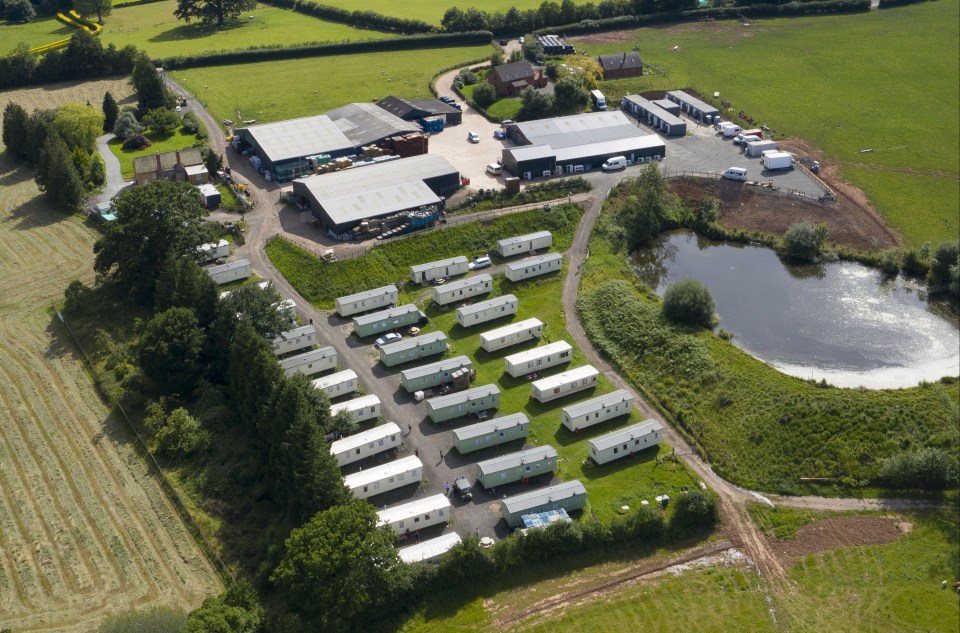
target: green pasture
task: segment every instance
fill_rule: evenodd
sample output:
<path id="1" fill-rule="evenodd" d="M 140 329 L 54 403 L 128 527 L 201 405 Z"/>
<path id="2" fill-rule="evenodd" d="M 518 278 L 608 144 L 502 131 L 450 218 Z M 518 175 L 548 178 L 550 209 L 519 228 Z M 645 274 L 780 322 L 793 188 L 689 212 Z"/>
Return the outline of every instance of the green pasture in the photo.
<path id="1" fill-rule="evenodd" d="M 350 10 L 373 11 L 386 15 L 410 19 L 418 19 L 431 24 L 439 25 L 448 8 L 457 7 L 464 11 L 470 8 L 476 8 L 492 14 L 500 11 L 505 12 L 512 7 L 516 7 L 521 10 L 534 9 L 538 8 L 542 2 L 541 0 L 487 0 L 483 2 L 472 0 L 461 2 L 454 0 L 449 0 L 438 2 L 434 0 L 412 0 L 408 2 L 379 2 L 375 0 L 350 0 L 338 6 Z M 325 0 L 320 4 L 335 4 L 329 0 Z M 575 4 L 584 4 L 579 0 L 575 0 Z"/>
<path id="2" fill-rule="evenodd" d="M 853 15 L 751 20 L 749 28 L 738 22 L 695 23 L 622 32 L 620 42 L 592 43 L 589 38 L 572 38 L 577 48 L 593 55 L 635 48 L 654 71 L 650 76 L 604 82 L 601 89 L 614 104 L 625 94 L 689 87 L 708 97 L 715 92 L 731 103 L 732 116 L 741 110 L 783 135 L 800 138 L 823 151 L 826 162 L 844 164 L 844 173 L 853 184 L 864 187 L 889 223 L 901 231 L 907 244 L 956 238 L 958 222 L 957 181 L 960 168 L 960 52 L 960 4 L 943 1 Z M 921 172 L 939 172 L 940 176 L 847 169 L 855 164 L 871 164 Z"/>
<path id="3" fill-rule="evenodd" d="M 392 95 L 409 98 L 430 98 L 429 81 L 437 69 L 486 57 L 492 50 L 488 45 L 464 47 L 453 47 L 334 56 L 192 69 L 168 73 L 170 77 L 181 83 L 204 103 L 217 120 L 228 119 L 236 120 L 255 119 L 261 123 L 317 114 L 353 102 L 366 102 Z"/>
<path id="4" fill-rule="evenodd" d="M 34 20 L 25 24 L 10 24 L 0 19 L 0 56 L 11 52 L 21 43 L 25 43 L 31 48 L 51 43 L 72 36 L 76 29 L 63 24 L 54 17 L 43 18 L 39 17 Z"/>
<path id="5" fill-rule="evenodd" d="M 109 147 L 119 160 L 123 177 L 128 180 L 132 179 L 134 175 L 133 162 L 136 157 L 178 150 L 191 147 L 196 143 L 197 139 L 195 135 L 185 133 L 181 127 L 171 135 L 161 136 L 150 130 L 143 135 L 151 140 L 152 145 L 142 150 L 127 150 L 122 147 L 122 140 L 114 138 L 109 141 Z"/>

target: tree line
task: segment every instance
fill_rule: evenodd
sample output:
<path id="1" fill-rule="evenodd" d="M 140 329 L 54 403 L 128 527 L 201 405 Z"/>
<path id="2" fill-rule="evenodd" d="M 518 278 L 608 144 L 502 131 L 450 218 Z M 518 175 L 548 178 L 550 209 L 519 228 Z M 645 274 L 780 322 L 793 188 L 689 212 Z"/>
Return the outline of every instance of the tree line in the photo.
<path id="1" fill-rule="evenodd" d="M 71 36 L 69 44 L 65 48 L 38 55 L 31 52 L 26 44 L 20 44 L 10 56 L 0 57 L 0 89 L 40 83 L 49 83 L 61 81 L 87 79 L 115 75 L 125 75 L 131 72 L 139 56 L 145 55 L 131 44 L 119 49 L 112 43 L 105 46 L 95 37 L 83 30 L 78 30 Z"/>

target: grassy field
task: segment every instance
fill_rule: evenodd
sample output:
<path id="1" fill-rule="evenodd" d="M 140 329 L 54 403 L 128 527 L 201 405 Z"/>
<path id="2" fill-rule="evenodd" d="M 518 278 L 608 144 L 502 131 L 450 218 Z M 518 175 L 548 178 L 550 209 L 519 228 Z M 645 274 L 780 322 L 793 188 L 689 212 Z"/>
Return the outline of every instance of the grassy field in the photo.
<path id="1" fill-rule="evenodd" d="M 128 180 L 133 179 L 134 174 L 133 163 L 134 159 L 141 156 L 174 151 L 192 147 L 196 141 L 196 135 L 185 133 L 181 127 L 171 135 L 162 136 L 150 131 L 144 135 L 153 142 L 150 146 L 141 150 L 128 150 L 123 148 L 121 139 L 114 138 L 109 143 L 110 150 L 119 158 L 123 177 Z"/>
<path id="2" fill-rule="evenodd" d="M 75 29 L 60 22 L 54 17 L 38 18 L 25 24 L 10 24 L 0 19 L 0 55 L 4 55 L 14 50 L 18 44 L 25 43 L 32 48 L 51 43 L 70 36 L 74 33 Z"/>
<path id="3" fill-rule="evenodd" d="M 906 244 L 955 239 L 960 229 L 960 210 L 957 193 L 960 170 L 960 130 L 954 122 L 960 118 L 960 50 L 954 45 L 960 37 L 960 5 L 955 2 L 930 2 L 908 7 L 844 16 L 754 20 L 748 28 L 737 22 L 693 23 L 664 28 L 649 28 L 573 40 L 578 49 L 593 55 L 637 47 L 644 61 L 656 69 L 649 77 L 604 82 L 601 89 L 614 104 L 626 93 L 689 87 L 709 96 L 717 91 L 732 104 L 733 114 L 742 110 L 782 134 L 801 138 L 823 151 L 828 163 L 844 165 L 842 172 L 853 184 L 864 187 L 888 222 L 902 232 Z M 847 168 L 863 163 L 899 169 L 907 173 Z M 937 176 L 917 175 L 909 172 L 938 172 Z"/>
<path id="4" fill-rule="evenodd" d="M 535 9 L 541 5 L 541 0 L 487 0 L 483 2 L 476 0 L 468 0 L 464 2 L 458 2 L 454 0 L 447 0 L 439 2 L 435 0 L 413 0 L 409 2 L 386 3 L 375 0 L 351 0 L 341 6 L 350 10 L 367 10 L 398 17 L 423 20 L 428 23 L 439 25 L 447 9 L 455 6 L 464 11 L 470 8 L 477 8 L 489 13 L 494 13 L 500 11 L 506 12 L 510 7 L 516 7 L 521 10 Z M 575 0 L 575 4 L 585 4 L 580 0 Z M 334 4 L 329 0 L 325 0 L 324 4 Z"/>
<path id="5" fill-rule="evenodd" d="M 434 72 L 440 68 L 489 56 L 492 48 L 481 46 L 428 49 L 313 58 L 309 60 L 292 60 L 220 67 L 201 68 L 169 73 L 171 77 L 182 84 L 202 101 L 217 119 L 257 119 L 260 123 L 316 114 L 353 102 L 366 101 L 391 95 L 409 98 L 429 98 L 429 81 Z"/>

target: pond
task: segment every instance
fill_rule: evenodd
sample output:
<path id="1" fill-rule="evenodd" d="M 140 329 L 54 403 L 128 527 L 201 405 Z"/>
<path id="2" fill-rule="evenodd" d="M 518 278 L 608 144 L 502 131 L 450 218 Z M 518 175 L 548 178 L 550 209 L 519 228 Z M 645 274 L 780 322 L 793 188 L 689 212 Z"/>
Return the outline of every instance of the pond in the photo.
<path id="1" fill-rule="evenodd" d="M 960 373 L 960 322 L 955 302 L 928 299 L 923 282 L 901 276 L 892 279 L 877 270 L 852 262 L 800 265 L 784 263 L 770 248 L 712 241 L 688 232 L 661 235 L 647 248 L 632 255 L 635 273 L 661 296 L 670 282 L 685 278 L 697 278 L 709 287 L 715 300 L 721 328 L 734 335 L 733 342 L 743 350 L 789 375 L 826 381 L 840 387 L 895 388 L 906 387 Z"/>

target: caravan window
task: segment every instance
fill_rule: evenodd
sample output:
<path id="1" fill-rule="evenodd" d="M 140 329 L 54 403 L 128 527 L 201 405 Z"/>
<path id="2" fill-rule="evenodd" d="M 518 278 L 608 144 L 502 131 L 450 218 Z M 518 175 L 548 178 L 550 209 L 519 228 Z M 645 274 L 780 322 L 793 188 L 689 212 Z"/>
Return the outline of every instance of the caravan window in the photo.
<path id="1" fill-rule="evenodd" d="M 359 455 L 360 453 L 360 449 L 358 448 L 356 449 L 354 450 L 356 450 L 356 454 Z"/>

